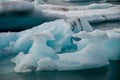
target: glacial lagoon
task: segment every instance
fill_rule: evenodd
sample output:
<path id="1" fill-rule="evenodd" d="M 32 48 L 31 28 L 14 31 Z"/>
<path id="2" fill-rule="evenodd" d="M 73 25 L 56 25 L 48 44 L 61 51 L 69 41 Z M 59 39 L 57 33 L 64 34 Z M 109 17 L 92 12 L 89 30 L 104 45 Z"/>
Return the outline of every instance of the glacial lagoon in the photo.
<path id="1" fill-rule="evenodd" d="M 120 72 L 119 69 L 120 65 L 120 61 L 119 60 L 115 61 L 113 60 L 109 60 L 109 64 L 105 66 L 103 66 L 99 68 L 86 69 L 78 70 L 60 71 L 35 71 L 23 73 L 16 73 L 14 70 L 14 68 L 16 65 L 10 61 L 11 59 L 17 55 L 16 53 L 12 53 L 6 52 L 5 53 L 1 51 L 0 52 L 0 79 L 3 80 L 120 80 L 120 75 L 119 77 Z M 13 13 L 11 17 L 11 14 L 5 14 L 2 16 L 0 16 L 1 17 L 0 22 L 1 26 L 3 26 L 4 27 L 0 27 L 0 32 L 8 32 L 6 31 L 18 32 L 24 30 L 29 29 L 35 26 L 37 26 L 45 22 L 53 21 L 59 18 L 57 17 L 50 18 L 50 19 L 38 16 L 33 16 L 39 14 L 28 14 L 22 15 L 24 14 L 15 15 Z M 93 30 L 99 29 L 105 31 L 107 30 L 118 29 L 120 28 L 120 21 L 104 21 L 106 22 L 95 23 L 91 23 Z M 70 2 L 66 4 L 67 3 L 59 3 L 59 5 L 73 5 L 71 6 L 80 5 L 87 5 L 95 2 L 98 3 L 102 3 L 100 2 L 93 1 L 89 2 L 71 3 Z M 109 3 L 115 4 L 119 4 L 119 2 L 111 2 Z M 17 30 L 16 26 L 19 27 Z M 119 31 L 115 31 L 118 33 L 119 33 Z M 54 3 L 52 4 L 56 4 L 58 3 Z M 12 26 L 12 30 L 11 28 L 10 26 Z"/>

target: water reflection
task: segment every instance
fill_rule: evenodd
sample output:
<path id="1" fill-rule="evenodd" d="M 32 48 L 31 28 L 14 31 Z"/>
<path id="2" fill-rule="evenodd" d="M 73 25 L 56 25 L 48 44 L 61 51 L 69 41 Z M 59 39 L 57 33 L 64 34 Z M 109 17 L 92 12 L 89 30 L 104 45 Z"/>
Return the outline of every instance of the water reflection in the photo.
<path id="1" fill-rule="evenodd" d="M 59 71 L 49 72 L 45 72 L 47 71 L 41 72 L 35 72 L 24 74 L 17 74 L 22 78 L 24 78 L 21 80 L 34 80 L 32 79 L 37 80 L 105 80 L 105 77 L 107 72 L 107 68 L 105 67 L 101 68 L 88 70 L 84 70 L 74 71 L 63 71 L 57 72 Z"/>
<path id="2" fill-rule="evenodd" d="M 120 61 L 110 61 L 110 65 L 100 68 L 92 69 L 85 70 L 69 71 L 51 71 L 53 72 L 47 71 L 38 72 L 22 73 L 15 73 L 13 69 L 15 66 L 16 65 L 11 62 L 10 61 L 10 60 L 13 56 L 6 54 L 8 55 L 4 55 L 0 56 L 0 80 L 120 80 L 120 75 L 119 77 L 120 72 L 119 71 L 120 65 Z"/>

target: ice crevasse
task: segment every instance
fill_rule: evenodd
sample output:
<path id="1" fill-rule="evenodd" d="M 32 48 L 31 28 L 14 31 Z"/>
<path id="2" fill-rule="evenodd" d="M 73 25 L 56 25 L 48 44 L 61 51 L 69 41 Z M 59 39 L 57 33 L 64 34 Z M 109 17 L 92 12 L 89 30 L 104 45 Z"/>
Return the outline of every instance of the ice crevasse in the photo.
<path id="1" fill-rule="evenodd" d="M 15 72 L 27 72 L 32 71 L 51 70 L 74 70 L 87 69 L 101 67 L 109 64 L 108 60 L 120 60 L 120 45 L 119 47 L 120 41 L 120 30 L 118 29 L 110 30 L 106 31 L 98 30 L 93 30 L 91 25 L 84 19 L 79 19 L 75 19 L 71 18 L 73 19 L 62 19 L 51 22 L 47 22 L 43 24 L 27 30 L 20 32 L 14 33 L 8 32 L 10 33 L 0 33 L 0 45 L 0 51 L 6 51 L 12 53 L 18 53 L 18 55 L 12 59 L 10 60 L 16 64 L 15 69 L 14 67 Z"/>

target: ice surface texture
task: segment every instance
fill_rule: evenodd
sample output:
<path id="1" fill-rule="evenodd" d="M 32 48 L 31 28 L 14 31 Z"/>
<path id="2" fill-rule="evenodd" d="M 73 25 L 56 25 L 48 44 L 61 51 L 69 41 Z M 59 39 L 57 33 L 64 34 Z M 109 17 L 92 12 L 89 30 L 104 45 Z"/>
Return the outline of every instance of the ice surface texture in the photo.
<path id="1" fill-rule="evenodd" d="M 33 41 L 33 43 L 27 54 L 25 54 L 22 52 L 19 53 L 16 57 L 12 59 L 12 62 L 16 63 L 16 67 L 14 68 L 15 72 L 27 72 L 37 70 L 35 71 L 48 70 L 73 70 L 86 69 L 99 67 L 107 65 L 109 63 L 106 57 L 102 54 L 100 53 L 104 53 L 101 49 L 97 48 L 93 45 L 89 44 L 82 50 L 78 50 L 73 52 L 70 51 L 74 48 L 71 49 L 71 46 L 75 47 L 74 43 L 72 41 L 72 34 L 80 31 L 89 31 L 87 32 L 93 31 L 92 28 L 86 20 L 82 19 L 67 19 L 63 20 L 59 20 L 52 22 L 46 23 L 38 27 L 41 29 L 39 29 L 36 27 L 32 29 L 28 30 L 28 31 L 32 30 L 31 35 L 30 35 Z M 49 40 L 48 43 L 49 44 L 46 44 L 47 40 Z M 24 46 L 25 48 L 25 43 L 27 46 L 26 42 L 24 42 Z M 23 43 L 19 42 L 17 43 L 23 44 Z M 18 48 L 22 46 L 16 46 Z M 28 37 L 27 36 L 27 41 L 28 41 Z M 74 60 L 73 57 L 76 57 Z M 67 53 L 64 52 L 68 51 L 67 52 Z M 79 46 L 81 46 L 80 44 Z M 22 51 L 21 49 L 20 51 Z M 59 55 L 58 53 L 59 51 Z M 94 60 L 95 58 L 95 62 Z M 36 28 L 38 29 L 35 29 Z M 78 30 L 79 28 L 79 31 Z"/>
<path id="2" fill-rule="evenodd" d="M 71 18 L 72 19 L 62 19 L 51 22 L 45 23 L 41 25 L 35 27 L 18 33 L 4 33 L 7 35 L 2 35 L 3 33 L 1 33 L 0 43 L 1 42 L 6 41 L 5 44 L 1 45 L 1 52 L 2 50 L 7 51 L 5 50 L 15 53 L 20 53 L 10 61 L 14 62 L 16 65 L 15 69 L 14 67 L 15 72 L 27 72 L 32 71 L 51 70 L 74 70 L 87 69 L 101 67 L 106 65 L 109 64 L 108 60 L 120 60 L 120 41 L 120 34 L 120 30 L 118 29 L 105 31 L 97 30 L 93 30 L 89 23 L 84 19 L 83 18 L 79 19 L 80 18 L 75 19 Z M 8 38 L 8 41 L 4 39 L 4 38 Z M 79 40 L 74 39 L 77 37 Z M 7 37 L 10 35 L 12 37 Z"/>
<path id="3" fill-rule="evenodd" d="M 97 30 L 93 30 L 91 25 L 85 19 L 81 18 L 82 19 L 76 18 L 78 19 L 71 18 L 67 19 L 62 19 L 51 22 L 47 22 L 43 24 L 27 30 L 21 32 L 15 33 L 0 33 L 0 41 L 2 45 L 0 45 L 0 50 L 6 52 L 4 51 L 15 53 L 20 53 L 10 61 L 14 62 L 16 64 L 15 69 L 14 67 L 15 72 L 27 72 L 32 71 L 51 70 L 74 70 L 87 69 L 101 67 L 106 65 L 109 64 L 108 60 L 120 60 L 120 55 L 119 57 L 120 51 L 120 30 L 118 29 L 111 30 L 105 31 Z"/>

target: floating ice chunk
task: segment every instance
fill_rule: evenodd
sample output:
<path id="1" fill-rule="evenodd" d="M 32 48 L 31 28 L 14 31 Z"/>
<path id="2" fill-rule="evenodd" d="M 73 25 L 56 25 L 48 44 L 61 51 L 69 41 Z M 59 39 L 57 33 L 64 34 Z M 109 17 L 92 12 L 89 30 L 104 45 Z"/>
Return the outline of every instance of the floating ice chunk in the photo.
<path id="1" fill-rule="evenodd" d="M 100 53 L 103 53 L 103 51 L 102 51 L 98 48 L 95 47 L 97 46 L 90 44 L 86 46 L 83 50 L 75 52 L 76 53 L 69 53 L 63 54 L 59 54 L 60 59 L 58 63 L 58 70 L 77 70 L 84 69 L 95 68 L 107 65 L 108 63 L 109 65 L 109 63 L 105 56 Z"/>
<path id="2" fill-rule="evenodd" d="M 32 2 L 24 1 L 9 1 L 11 2 L 0 3 L 0 14 L 6 13 L 10 13 L 13 12 L 11 13 L 19 12 L 17 13 L 21 12 L 25 12 L 23 13 L 28 12 L 29 12 L 33 10 L 34 8 L 34 4 L 30 3 Z"/>
<path id="3" fill-rule="evenodd" d="M 30 1 L 31 2 L 35 0 L 0 0 L 0 3 L 8 2 L 13 1 Z"/>
<path id="4" fill-rule="evenodd" d="M 22 32 L 20 37 L 16 42 L 14 46 L 14 49 L 18 51 L 16 52 L 24 51 L 22 52 L 27 52 L 30 48 L 32 44 L 32 40 L 30 39 L 31 35 L 37 32 L 47 31 L 45 30 L 47 30 L 51 32 L 55 38 L 55 39 L 54 41 L 50 41 L 52 40 L 47 41 L 48 45 L 54 49 L 56 49 L 57 52 L 61 51 L 61 49 L 69 45 L 71 45 L 71 37 L 72 33 L 70 25 L 67 23 L 63 21 L 65 20 L 56 20 L 56 21 L 43 24 L 29 30 L 27 30 L 23 32 Z M 26 35 L 21 35 L 24 34 Z M 58 25 L 59 24 L 61 25 Z"/>
<path id="5" fill-rule="evenodd" d="M 72 53 L 56 54 L 56 55 L 60 57 L 57 59 L 53 59 L 53 58 L 48 56 L 48 57 L 41 56 L 40 58 L 40 55 L 43 55 L 38 53 L 34 54 L 36 53 L 32 54 L 33 53 L 26 54 L 26 58 L 25 56 L 24 59 L 23 58 L 21 62 L 20 63 L 22 64 L 18 64 L 15 68 L 15 72 L 28 72 L 34 70 L 40 71 L 43 70 L 77 70 L 84 69 L 95 68 L 104 66 L 108 64 L 109 64 L 109 63 L 106 57 L 100 53 L 104 53 L 104 52 L 100 50 L 100 49 L 95 46 L 97 45 L 90 44 L 88 45 L 82 50 Z M 50 52 L 47 49 L 48 53 Z M 36 63 L 37 61 L 37 65 Z M 40 49 L 39 50 L 40 52 Z M 73 58 L 74 57 L 76 58 Z"/>
<path id="6" fill-rule="evenodd" d="M 13 62 L 16 63 L 21 62 L 18 64 L 16 64 L 15 71 L 16 72 L 26 72 L 34 70 L 37 68 L 37 63 L 41 58 L 50 57 L 52 59 L 58 59 L 58 56 L 57 56 L 55 51 L 51 48 L 46 45 L 46 42 L 48 39 L 53 40 L 54 39 L 51 33 L 50 33 L 46 31 L 42 32 L 34 34 L 33 39 L 32 37 L 33 41 L 33 44 L 29 51 L 29 53 L 25 55 L 25 57 L 19 61 L 19 59 L 16 59 L 17 57 L 13 59 Z M 20 53 L 17 55 L 21 57 L 21 53 Z"/>
<path id="7" fill-rule="evenodd" d="M 97 4 L 96 3 L 86 6 L 87 9 L 104 9 L 108 8 L 113 7 L 113 5 L 109 3 L 105 3 Z"/>
<path id="8" fill-rule="evenodd" d="M 78 32 L 82 30 L 88 31 L 92 31 L 92 28 L 86 20 L 80 19 L 76 18 L 78 19 L 68 19 L 64 20 L 64 19 L 53 21 L 55 22 L 51 22 L 45 23 L 34 28 L 21 32 L 20 35 L 19 39 L 15 42 L 14 48 L 15 52 L 22 52 L 20 51 L 27 53 L 31 46 L 32 46 L 32 42 L 34 42 L 30 39 L 31 35 L 37 32 L 47 31 L 45 30 L 47 30 L 51 32 L 55 38 L 55 40 L 54 41 L 48 40 L 47 43 L 48 46 L 51 47 L 57 51 L 55 52 L 62 52 L 64 50 L 66 52 L 68 48 L 69 46 L 69 48 L 74 50 L 75 47 L 73 46 L 75 46 L 71 40 L 71 35 L 72 37 L 73 32 Z M 76 23 L 72 25 L 71 23 Z M 78 21 L 80 20 L 81 22 Z"/>
<path id="9" fill-rule="evenodd" d="M 119 30 L 115 31 L 117 30 L 105 31 L 96 30 L 92 32 L 81 32 L 77 34 L 76 34 L 72 36 L 78 37 L 83 39 L 83 40 L 82 40 L 77 43 L 76 41 L 77 47 L 78 45 L 78 50 L 84 49 L 84 47 L 91 43 L 103 51 L 104 52 L 103 56 L 104 55 L 108 58 L 106 59 L 113 60 L 119 60 L 120 58 L 120 35 Z M 84 40 L 85 39 L 87 42 L 84 42 Z"/>
<path id="10" fill-rule="evenodd" d="M 93 4 L 86 6 L 69 6 L 65 7 L 67 6 L 52 5 L 47 4 L 41 5 L 39 5 L 39 8 L 44 12 L 50 13 L 56 15 L 60 15 L 58 16 L 63 15 L 66 17 L 82 17 L 86 19 L 90 22 L 95 22 L 93 23 L 104 21 L 119 20 L 120 20 L 120 14 L 119 5 L 114 5 L 107 3 L 101 3 L 99 4 Z M 88 6 L 92 7 L 90 8 L 92 9 L 87 9 L 89 8 Z M 92 8 L 93 5 L 93 10 Z M 52 13 L 51 11 L 52 9 Z"/>

